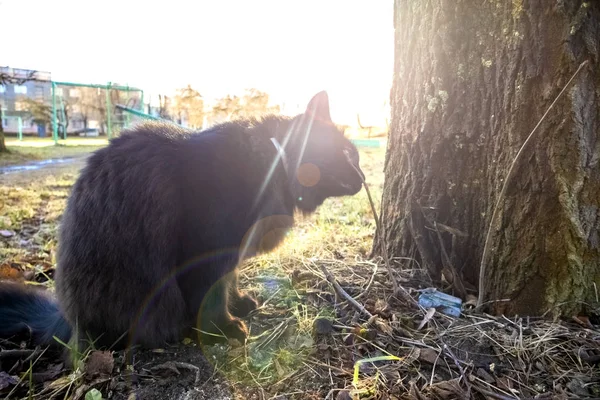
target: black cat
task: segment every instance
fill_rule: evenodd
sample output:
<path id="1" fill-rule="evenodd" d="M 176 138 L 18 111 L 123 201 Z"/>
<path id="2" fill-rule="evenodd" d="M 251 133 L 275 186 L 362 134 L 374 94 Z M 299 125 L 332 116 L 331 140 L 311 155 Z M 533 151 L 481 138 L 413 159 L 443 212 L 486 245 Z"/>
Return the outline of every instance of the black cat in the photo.
<path id="1" fill-rule="evenodd" d="M 363 177 L 356 148 L 331 121 L 327 93 L 319 92 L 309 103 L 306 112 L 293 118 L 272 116 L 259 120 L 245 120 L 225 123 L 201 132 L 190 132 L 171 124 L 147 123 L 125 132 L 91 157 L 74 186 L 62 219 L 57 257 L 56 286 L 58 305 L 46 295 L 11 284 L 0 285 L 0 336 L 6 337 L 28 329 L 37 344 L 52 344 L 54 334 L 63 341 L 69 340 L 73 327 L 79 338 L 94 338 L 96 346 L 139 344 L 150 348 L 180 339 L 187 328 L 196 327 L 203 332 L 220 334 L 242 340 L 247 337 L 247 328 L 240 319 L 258 306 L 254 300 L 238 291 L 236 269 L 240 260 L 276 247 L 293 224 L 294 209 L 311 213 L 328 197 L 356 194 L 361 188 Z"/>

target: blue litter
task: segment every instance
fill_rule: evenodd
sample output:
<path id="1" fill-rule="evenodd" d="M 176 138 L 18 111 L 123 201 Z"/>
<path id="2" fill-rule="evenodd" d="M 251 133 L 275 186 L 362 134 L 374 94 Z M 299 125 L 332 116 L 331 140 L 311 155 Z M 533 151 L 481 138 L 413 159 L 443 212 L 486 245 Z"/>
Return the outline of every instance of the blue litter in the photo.
<path id="1" fill-rule="evenodd" d="M 433 288 L 422 290 L 422 292 L 418 301 L 421 306 L 425 308 L 433 308 L 442 313 L 454 317 L 459 317 L 461 312 L 462 299 L 440 292 Z"/>

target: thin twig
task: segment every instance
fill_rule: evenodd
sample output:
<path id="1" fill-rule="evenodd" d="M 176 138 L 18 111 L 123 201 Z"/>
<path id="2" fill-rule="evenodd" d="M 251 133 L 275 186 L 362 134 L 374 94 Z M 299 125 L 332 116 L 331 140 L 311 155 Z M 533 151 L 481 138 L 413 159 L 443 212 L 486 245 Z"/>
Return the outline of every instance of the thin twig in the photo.
<path id="1" fill-rule="evenodd" d="M 376 225 L 377 232 L 376 233 L 376 237 L 379 238 L 380 243 L 382 251 L 383 258 L 392 284 L 394 294 L 399 293 L 399 286 L 393 272 L 387 251 L 387 247 L 384 241 L 383 231 L 381 227 L 381 222 L 376 211 L 374 203 L 367 183 L 363 179 L 363 185 L 367 194 L 370 205 L 372 210 Z"/>
<path id="2" fill-rule="evenodd" d="M 442 257 L 442 264 L 452 275 L 452 277 L 447 277 L 447 279 L 452 279 L 451 283 L 453 287 L 457 292 L 458 295 L 462 298 L 466 298 L 466 291 L 463 284 L 462 279 L 454 267 L 446 250 L 444 244 L 440 231 L 438 229 L 438 225 L 434 220 L 433 224 L 440 244 L 441 253 Z"/>
<path id="3" fill-rule="evenodd" d="M 374 316 L 367 310 L 366 310 L 364 306 L 359 303 L 342 288 L 336 280 L 334 276 L 327 270 L 325 266 L 321 264 L 320 266 L 328 282 L 330 282 L 338 294 L 343 297 L 353 306 L 358 310 L 363 313 L 369 318 L 371 318 Z"/>
<path id="4" fill-rule="evenodd" d="M 483 254 L 481 260 L 479 279 L 479 292 L 476 307 L 480 308 L 484 300 L 484 291 L 486 266 L 486 262 L 490 250 L 489 245 L 491 234 L 500 204 L 503 200 L 508 186 L 508 182 L 511 180 L 514 168 L 522 153 L 531 140 L 533 136 L 551 110 L 566 91 L 575 78 L 583 68 L 584 66 L 588 64 L 589 60 L 582 62 L 573 75 L 560 92 L 533 129 L 519 150 L 512 162 L 497 201 L 495 205 L 489 225 L 484 246 Z"/>
<path id="5" fill-rule="evenodd" d="M 485 396 L 491 397 L 500 400 L 515 400 L 518 398 L 510 396 L 507 396 L 489 391 L 477 386 L 478 385 L 474 385 L 473 388 L 478 391 Z"/>
<path id="6" fill-rule="evenodd" d="M 201 379 L 199 367 L 196 366 L 189 363 L 176 361 L 168 361 L 162 364 L 157 365 L 152 368 L 153 371 L 162 370 L 167 370 L 175 372 L 180 375 L 179 369 L 186 369 L 191 371 L 195 373 L 194 387 L 197 387 L 200 383 Z"/>
<path id="7" fill-rule="evenodd" d="M 358 296 L 357 295 L 357 299 L 367 296 L 368 294 L 375 277 L 378 271 L 378 263 L 376 262 L 375 261 L 373 271 L 371 277 L 362 293 Z"/>
<path id="8" fill-rule="evenodd" d="M 13 358 L 26 356 L 28 357 L 35 353 L 39 352 L 39 349 L 32 350 L 28 349 L 15 349 L 13 350 L 1 350 L 0 353 L 0 359 L 7 358 Z"/>
<path id="9" fill-rule="evenodd" d="M 389 276 L 392 283 L 394 294 L 398 293 L 398 284 L 393 273 L 390 262 L 387 252 L 387 247 L 385 244 L 383 232 L 381 227 L 381 223 L 377 213 L 375 207 L 368 185 L 364 179 L 364 175 L 354 164 L 347 155 L 349 164 L 354 168 L 361 180 L 365 189 L 372 210 L 376 225 L 376 233 L 375 237 L 379 238 L 382 249 L 383 256 L 385 264 L 388 270 Z"/>
<path id="10" fill-rule="evenodd" d="M 394 295 L 402 294 L 405 299 L 418 307 L 418 303 L 412 298 L 406 289 L 398 285 L 398 283 L 394 275 L 389 258 L 380 219 L 377 213 L 368 185 L 363 177 L 363 175 L 353 163 L 349 159 L 350 166 L 351 164 L 360 177 L 366 192 L 372 210 L 376 225 L 376 231 L 375 238 L 379 239 L 383 255 L 384 263 L 385 263 L 392 286 Z"/>
<path id="11" fill-rule="evenodd" d="M 444 342 L 443 344 L 443 348 L 446 352 L 452 359 L 459 370 L 459 371 L 464 382 L 467 388 L 467 391 L 466 398 L 470 398 L 471 396 L 472 388 L 468 378 L 458 359 L 449 347 Z"/>

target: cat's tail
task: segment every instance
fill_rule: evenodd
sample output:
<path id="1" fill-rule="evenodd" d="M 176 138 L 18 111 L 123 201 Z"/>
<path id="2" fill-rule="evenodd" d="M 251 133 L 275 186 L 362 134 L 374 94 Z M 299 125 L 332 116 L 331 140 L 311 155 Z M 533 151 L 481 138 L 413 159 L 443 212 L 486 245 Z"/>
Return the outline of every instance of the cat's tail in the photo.
<path id="1" fill-rule="evenodd" d="M 8 339 L 20 334 L 28 334 L 34 345 L 49 346 L 55 346 L 60 344 L 53 338 L 56 337 L 66 344 L 71 336 L 71 327 L 60 311 L 57 302 L 48 295 L 40 290 L 35 290 L 15 283 L 0 283 L 0 338 Z"/>

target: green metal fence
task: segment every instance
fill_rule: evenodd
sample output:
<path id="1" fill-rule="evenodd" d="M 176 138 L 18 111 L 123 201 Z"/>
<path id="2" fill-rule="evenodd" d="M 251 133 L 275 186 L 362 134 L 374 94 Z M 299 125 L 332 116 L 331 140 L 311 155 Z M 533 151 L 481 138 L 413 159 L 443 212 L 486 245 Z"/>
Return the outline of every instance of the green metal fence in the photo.
<path id="1" fill-rule="evenodd" d="M 52 133 L 54 142 L 58 143 L 59 137 L 65 139 L 69 133 L 69 127 L 72 134 L 81 133 L 85 134 L 91 131 L 95 131 L 105 134 L 110 139 L 116 133 L 131 124 L 131 116 L 116 107 L 117 103 L 125 103 L 133 109 L 143 110 L 144 98 L 144 93 L 142 89 L 109 83 L 105 84 L 86 84 L 71 82 L 65 82 L 51 81 Z M 73 126 L 76 122 L 79 126 Z"/>

